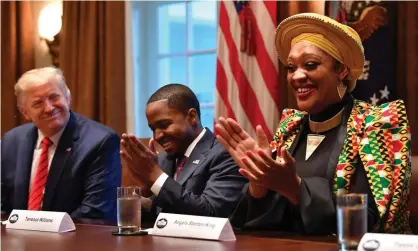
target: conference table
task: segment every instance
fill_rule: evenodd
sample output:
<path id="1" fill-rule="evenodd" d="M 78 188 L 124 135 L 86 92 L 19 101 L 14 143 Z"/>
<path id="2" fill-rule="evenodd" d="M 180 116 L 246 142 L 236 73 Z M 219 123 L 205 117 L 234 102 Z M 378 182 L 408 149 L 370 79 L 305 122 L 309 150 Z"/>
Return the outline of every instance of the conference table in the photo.
<path id="1" fill-rule="evenodd" d="M 150 235 L 144 236 L 115 236 L 111 234 L 115 229 L 115 226 L 104 225 L 93 223 L 76 223 L 76 230 L 72 232 L 62 233 L 55 233 L 35 231 L 6 229 L 4 225 L 1 228 L 1 251 L 50 251 L 54 250 L 65 251 L 97 251 L 137 251 L 141 250 L 152 251 L 169 251 L 173 250 L 184 251 L 192 250 L 211 251 L 252 250 L 252 251 L 263 250 L 271 251 L 278 250 L 301 251 L 334 251 L 338 250 L 337 241 L 336 237 L 332 236 L 321 237 L 309 236 L 299 236 L 289 233 L 266 231 L 249 232 L 235 230 L 237 241 L 216 241 L 166 237 L 154 236 Z"/>

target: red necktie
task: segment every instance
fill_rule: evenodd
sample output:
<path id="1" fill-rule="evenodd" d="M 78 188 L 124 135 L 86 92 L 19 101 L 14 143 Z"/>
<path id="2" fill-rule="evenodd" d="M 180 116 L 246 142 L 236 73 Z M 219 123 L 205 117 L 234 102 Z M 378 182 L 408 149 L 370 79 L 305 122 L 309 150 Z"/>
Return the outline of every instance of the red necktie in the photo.
<path id="1" fill-rule="evenodd" d="M 52 145 L 52 141 L 46 137 L 41 141 L 42 147 L 42 151 L 36 171 L 36 174 L 31 187 L 29 195 L 28 206 L 28 210 L 40 210 L 43 198 L 43 194 L 47 179 L 48 171 L 48 163 L 49 165 L 48 156 L 48 148 Z"/>
<path id="2" fill-rule="evenodd" d="M 183 156 L 183 158 L 178 160 L 176 168 L 176 180 L 178 180 L 180 173 L 186 162 L 188 158 L 185 156 Z"/>

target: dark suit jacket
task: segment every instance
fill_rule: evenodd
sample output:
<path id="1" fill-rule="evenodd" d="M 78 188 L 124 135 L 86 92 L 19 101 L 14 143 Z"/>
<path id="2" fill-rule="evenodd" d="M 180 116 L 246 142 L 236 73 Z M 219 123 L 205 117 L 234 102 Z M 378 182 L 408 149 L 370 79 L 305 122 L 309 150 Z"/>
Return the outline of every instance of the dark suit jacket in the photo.
<path id="1" fill-rule="evenodd" d="M 119 151 L 120 143 L 120 138 L 113 130 L 78 114 L 71 112 L 69 121 L 60 139 L 49 170 L 42 206 L 42 210 L 66 212 L 74 218 L 96 218 L 114 221 L 116 217 L 116 189 L 121 183 L 121 167 Z M 8 212 L 14 209 L 27 209 L 32 161 L 34 148 L 38 137 L 38 130 L 31 122 L 13 129 L 5 134 L 1 143 L 1 158 L 2 210 Z"/>
<path id="2" fill-rule="evenodd" d="M 197 144 L 188 159 L 179 176 L 177 182 L 173 178 L 175 170 L 176 160 L 168 160 L 166 152 L 159 155 L 159 164 L 162 170 L 169 176 L 157 196 L 153 196 L 153 202 L 151 215 L 144 215 L 146 220 L 154 220 L 157 213 L 162 212 L 205 216 L 222 217 L 228 217 L 235 207 L 241 194 L 244 185 L 247 181 L 238 171 L 238 167 L 234 162 L 229 154 L 219 142 L 210 130 L 206 127 L 206 132 Z"/>

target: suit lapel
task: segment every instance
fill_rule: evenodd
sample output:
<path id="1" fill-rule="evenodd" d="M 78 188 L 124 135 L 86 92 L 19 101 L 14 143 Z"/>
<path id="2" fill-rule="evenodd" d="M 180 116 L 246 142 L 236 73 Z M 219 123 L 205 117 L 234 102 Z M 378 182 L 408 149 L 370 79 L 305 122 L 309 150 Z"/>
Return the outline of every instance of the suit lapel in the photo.
<path id="1" fill-rule="evenodd" d="M 296 147 L 301 137 L 300 135 L 305 123 L 306 118 L 305 113 L 296 110 L 290 109 L 285 109 L 282 114 L 278 129 L 270 145 L 272 147 L 273 151 L 272 157 L 277 160 L 281 158 L 279 155 L 280 148 L 284 146 L 291 155 L 293 154 Z"/>
<path id="2" fill-rule="evenodd" d="M 192 174 L 200 166 L 205 162 L 206 156 L 204 153 L 211 149 L 212 146 L 215 139 L 215 137 L 211 131 L 207 128 L 205 133 L 201 139 L 196 145 L 184 166 L 181 171 L 177 181 L 180 185 L 183 185 Z"/>
<path id="3" fill-rule="evenodd" d="M 75 114 L 71 113 L 69 121 L 60 139 L 52 161 L 48 175 L 46 187 L 44 196 L 42 210 L 50 210 L 52 204 L 56 189 L 55 189 L 60 180 L 62 173 L 65 168 L 68 158 L 75 150 L 76 146 L 76 142 L 79 137 L 79 129 L 76 123 Z"/>
<path id="4" fill-rule="evenodd" d="M 26 136 L 24 136 L 20 139 L 17 160 L 15 182 L 15 205 L 16 209 L 27 209 L 31 171 L 34 150 L 38 135 L 37 129 L 34 125 L 33 127 L 29 129 Z"/>
<path id="5" fill-rule="evenodd" d="M 161 169 L 170 177 L 172 178 L 174 177 L 175 169 L 175 159 L 171 159 L 167 158 L 167 154 L 165 152 L 160 158 L 159 164 Z"/>
<path id="6" fill-rule="evenodd" d="M 345 105 L 341 122 L 339 129 L 338 128 L 337 138 L 334 144 L 333 150 L 332 150 L 326 172 L 327 178 L 330 182 L 330 186 L 333 187 L 332 185 L 334 181 L 334 177 L 336 173 L 340 155 L 342 154 L 345 140 L 347 135 L 348 121 L 351 115 L 353 108 L 353 100 L 351 96 L 348 96 L 347 100 L 347 104 Z"/>
<path id="7" fill-rule="evenodd" d="M 301 138 L 301 136 L 306 129 L 307 119 L 308 121 L 308 116 L 304 116 L 301 120 L 300 125 L 300 131 L 297 133 L 293 142 L 288 150 L 289 154 L 293 156 L 296 146 L 298 145 Z"/>

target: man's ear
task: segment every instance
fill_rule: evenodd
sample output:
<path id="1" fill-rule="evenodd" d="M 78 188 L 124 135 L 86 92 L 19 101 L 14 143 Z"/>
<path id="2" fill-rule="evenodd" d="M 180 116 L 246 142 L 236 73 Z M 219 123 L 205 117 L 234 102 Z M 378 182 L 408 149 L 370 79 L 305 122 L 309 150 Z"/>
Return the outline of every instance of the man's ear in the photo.
<path id="1" fill-rule="evenodd" d="M 197 110 L 193 108 L 190 108 L 188 112 L 187 117 L 189 124 L 194 125 L 196 125 L 198 122 L 198 118 L 199 120 Z"/>
<path id="2" fill-rule="evenodd" d="M 65 98 L 69 106 L 71 106 L 71 96 L 65 96 Z"/>
<path id="3" fill-rule="evenodd" d="M 19 110 L 26 120 L 31 121 L 27 114 L 27 112 L 25 108 L 20 107 L 18 108 Z"/>

